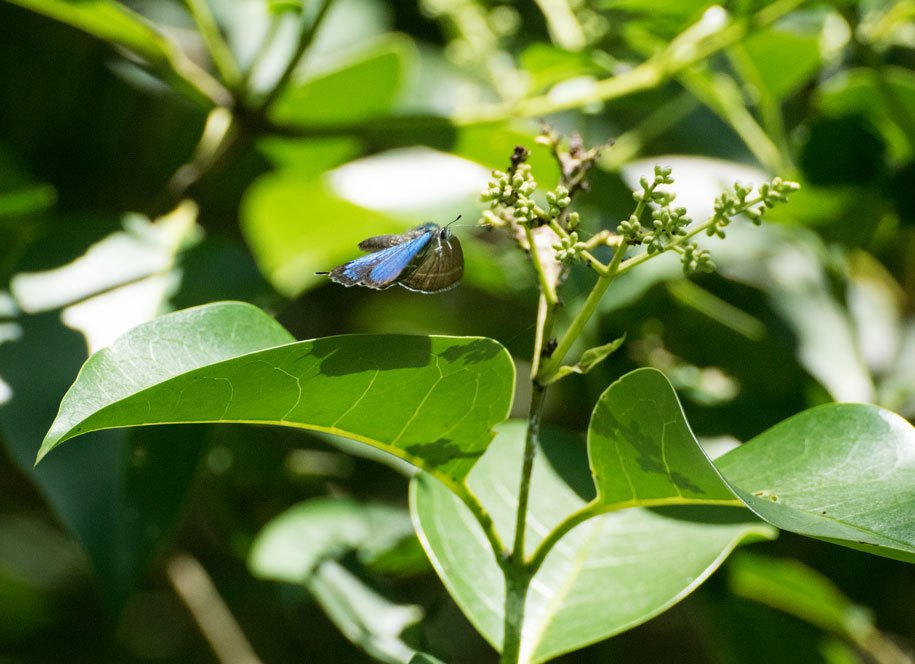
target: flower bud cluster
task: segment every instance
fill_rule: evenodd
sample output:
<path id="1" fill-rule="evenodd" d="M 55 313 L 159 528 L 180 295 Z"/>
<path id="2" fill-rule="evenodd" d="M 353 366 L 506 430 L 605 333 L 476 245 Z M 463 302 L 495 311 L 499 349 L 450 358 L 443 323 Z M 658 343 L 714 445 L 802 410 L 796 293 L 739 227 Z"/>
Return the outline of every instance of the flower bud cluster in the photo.
<path id="1" fill-rule="evenodd" d="M 554 192 L 546 192 L 546 199 L 549 206 L 549 214 L 555 218 L 561 213 L 563 209 L 571 205 L 571 198 L 566 187 L 559 185 Z"/>
<path id="2" fill-rule="evenodd" d="M 657 253 L 664 248 L 663 241 L 685 234 L 685 230 L 681 231 L 691 220 L 685 216 L 685 209 L 681 208 L 671 211 L 669 206 L 675 198 L 675 193 L 657 189 L 663 185 L 673 184 L 672 169 L 668 167 L 655 166 L 654 177 L 651 181 L 644 177 L 640 179 L 641 191 L 633 192 L 633 199 L 640 204 L 639 209 L 643 209 L 642 205 L 649 202 L 657 204 L 661 207 L 652 213 L 653 220 L 651 228 L 646 230 L 642 225 L 637 213 L 618 224 L 617 231 L 628 245 L 648 244 L 648 253 Z"/>
<path id="3" fill-rule="evenodd" d="M 539 225 L 541 219 L 545 218 L 545 213 L 534 201 L 531 197 L 536 188 L 536 182 L 531 174 L 530 164 L 520 163 L 510 174 L 497 170 L 492 171 L 493 180 L 489 184 L 488 190 L 481 195 L 481 200 L 490 203 L 490 208 L 495 209 L 499 207 L 510 208 L 516 221 L 533 225 Z M 484 211 L 482 222 L 502 226 L 505 222 L 489 211 Z M 559 202 L 554 194 L 554 201 Z"/>
<path id="4" fill-rule="evenodd" d="M 560 243 L 552 245 L 555 252 L 556 259 L 562 263 L 571 265 L 582 260 L 582 253 L 588 248 L 584 242 L 579 241 L 579 237 L 577 232 L 573 231 L 566 237 L 561 238 Z"/>
<path id="5" fill-rule="evenodd" d="M 710 257 L 710 252 L 706 249 L 699 249 L 695 241 L 684 245 L 681 258 L 681 262 L 685 273 L 700 271 L 708 273 L 715 271 L 717 267 Z"/>
<path id="6" fill-rule="evenodd" d="M 650 254 L 662 251 L 667 243 L 677 238 L 687 236 L 687 227 L 693 220 L 686 215 L 686 209 L 682 207 L 672 209 L 668 207 L 663 207 L 652 211 L 652 226 L 650 230 L 642 235 L 642 241 L 648 244 L 647 249 Z"/>

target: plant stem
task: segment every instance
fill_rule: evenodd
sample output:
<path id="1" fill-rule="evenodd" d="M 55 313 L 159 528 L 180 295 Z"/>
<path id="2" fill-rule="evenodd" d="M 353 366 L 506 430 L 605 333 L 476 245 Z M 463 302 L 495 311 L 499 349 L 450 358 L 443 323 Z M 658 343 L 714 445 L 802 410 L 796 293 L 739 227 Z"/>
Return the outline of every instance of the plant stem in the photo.
<path id="1" fill-rule="evenodd" d="M 199 32 L 205 43 L 215 66 L 220 75 L 230 88 L 234 88 L 239 82 L 241 78 L 241 73 L 232 53 L 222 36 L 206 0 L 186 0 L 187 5 L 198 28 Z"/>
<path id="2" fill-rule="evenodd" d="M 750 17 L 731 21 L 716 31 L 696 37 L 689 41 L 675 38 L 664 51 L 630 70 L 602 80 L 583 93 L 558 100 L 547 95 L 527 99 L 519 103 L 497 105 L 491 108 L 465 114 L 456 119 L 456 124 L 470 124 L 499 121 L 520 117 L 541 116 L 582 106 L 591 103 L 614 99 L 655 87 L 679 73 L 687 67 L 741 40 L 752 30 L 767 26 L 802 5 L 805 0 L 777 0 Z"/>
<path id="3" fill-rule="evenodd" d="M 595 500 L 582 506 L 581 508 L 569 515 L 553 528 L 538 546 L 527 565 L 528 572 L 533 577 L 539 569 L 551 549 L 571 530 L 579 524 L 605 511 L 604 506 Z"/>
<path id="4" fill-rule="evenodd" d="M 549 333 L 546 329 L 547 317 L 551 307 L 548 303 L 545 296 L 541 294 L 538 299 L 538 310 L 532 361 L 531 375 L 532 381 L 539 369 L 540 359 L 543 352 L 543 343 L 545 335 Z"/>
<path id="5" fill-rule="evenodd" d="M 542 408 L 546 387 L 532 380 L 532 390 L 522 469 L 519 488 L 514 538 L 511 554 L 502 566 L 506 584 L 506 594 L 504 612 L 502 652 L 499 664 L 516 664 L 519 660 L 526 595 L 532 576 L 527 569 L 524 552 L 527 510 L 530 493 L 533 465 L 539 443 Z"/>
<path id="6" fill-rule="evenodd" d="M 528 424 L 525 441 L 524 454 L 521 479 L 519 489 L 517 514 L 512 553 L 512 562 L 516 563 L 523 562 L 527 509 L 529 497 L 531 476 L 534 460 L 539 442 L 542 406 L 546 387 L 534 382 L 532 386 L 532 391 Z"/>
<path id="7" fill-rule="evenodd" d="M 530 227 L 525 225 L 524 230 L 532 260 L 538 277 L 541 293 L 550 305 L 555 305 L 558 300 L 553 286 L 549 281 L 545 272 L 543 264 L 540 259 L 538 250 L 533 233 Z"/>
<path id="8" fill-rule="evenodd" d="M 258 68 L 269 51 L 272 45 L 280 26 L 281 22 L 280 17 L 271 17 L 264 36 L 256 52 L 243 73 L 239 87 L 247 92 L 249 96 L 252 91 L 250 89 L 252 79 L 255 75 Z"/>
<path id="9" fill-rule="evenodd" d="M 335 0 L 324 0 L 311 25 L 302 31 L 293 54 L 287 63 L 285 69 L 261 102 L 258 108 L 260 114 L 263 115 L 275 99 L 285 87 L 294 72 L 306 50 L 313 41 L 317 31 L 331 6 Z"/>
<path id="10" fill-rule="evenodd" d="M 618 246 L 611 262 L 604 273 L 600 275 L 581 309 L 571 323 L 548 361 L 542 365 L 535 384 L 548 382 L 549 378 L 553 375 L 591 317 L 596 309 L 603 295 L 617 275 L 623 256 L 628 246 L 622 241 Z"/>
<path id="11" fill-rule="evenodd" d="M 505 610 L 504 614 L 502 648 L 499 661 L 500 664 L 519 664 L 525 603 L 531 577 L 524 567 L 504 569 L 506 586 Z"/>

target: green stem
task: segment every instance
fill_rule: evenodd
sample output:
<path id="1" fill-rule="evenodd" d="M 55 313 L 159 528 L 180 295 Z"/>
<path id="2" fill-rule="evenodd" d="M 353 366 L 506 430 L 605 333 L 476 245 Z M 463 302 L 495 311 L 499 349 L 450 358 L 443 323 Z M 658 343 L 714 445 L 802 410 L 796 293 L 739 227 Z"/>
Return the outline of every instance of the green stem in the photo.
<path id="1" fill-rule="evenodd" d="M 803 4 L 805 0 L 777 0 L 750 17 L 733 21 L 715 31 L 687 41 L 675 38 L 664 51 L 641 64 L 623 73 L 600 81 L 589 90 L 579 95 L 557 100 L 547 95 L 530 98 L 520 103 L 502 104 L 480 111 L 467 113 L 455 119 L 458 124 L 471 124 L 500 121 L 520 117 L 542 116 L 592 103 L 614 99 L 655 87 L 674 76 L 687 67 L 741 40 L 752 30 L 769 25 Z"/>
<path id="2" fill-rule="evenodd" d="M 546 388 L 533 380 L 530 407 L 518 497 L 514 538 L 511 554 L 502 566 L 506 584 L 506 594 L 504 612 L 502 652 L 499 664 L 516 664 L 519 660 L 526 595 L 532 575 L 527 570 L 524 553 L 527 512 L 531 486 L 531 479 L 534 461 L 539 442 L 542 408 Z"/>
<path id="3" fill-rule="evenodd" d="M 595 500 L 584 505 L 576 511 L 569 515 L 553 528 L 551 532 L 541 541 L 527 565 L 528 573 L 533 577 L 537 572 L 552 548 L 571 530 L 579 524 L 605 511 L 602 505 Z"/>
<path id="4" fill-rule="evenodd" d="M 536 374 L 539 369 L 540 359 L 543 352 L 543 343 L 545 336 L 550 333 L 546 330 L 547 324 L 547 319 L 549 312 L 552 308 L 548 303 L 545 296 L 541 294 L 538 299 L 538 310 L 532 361 L 531 375 L 532 379 Z"/>
<path id="5" fill-rule="evenodd" d="M 222 36 L 220 31 L 206 0 L 186 0 L 189 9 L 202 37 L 216 68 L 223 79 L 232 89 L 241 81 L 241 73 L 232 53 Z"/>
<path id="6" fill-rule="evenodd" d="M 600 275 L 581 309 L 571 323 L 548 361 L 543 364 L 536 381 L 545 384 L 556 371 L 572 346 L 595 311 L 603 295 L 618 274 L 623 255 L 628 247 L 622 241 L 618 246 L 611 262 L 604 273 Z"/>
<path id="7" fill-rule="evenodd" d="M 481 527 L 493 551 L 497 561 L 507 560 L 509 554 L 495 527 L 492 517 L 478 499 L 465 485 L 447 483 L 448 488 L 458 496 L 461 500 L 470 510 Z"/>
<path id="8" fill-rule="evenodd" d="M 541 292 L 551 306 L 556 304 L 558 300 L 556 293 L 553 287 L 549 282 L 542 263 L 540 259 L 538 250 L 533 233 L 529 226 L 525 225 L 524 230 L 532 260 L 537 274 Z"/>
<path id="9" fill-rule="evenodd" d="M 262 116 L 285 87 L 294 72 L 306 50 L 313 41 L 320 26 L 335 0 L 324 0 L 314 19 L 308 28 L 304 29 L 300 35 L 297 45 L 283 72 L 261 102 L 258 110 Z"/>
<path id="10" fill-rule="evenodd" d="M 532 391 L 528 424 L 525 441 L 524 454 L 521 479 L 519 489 L 514 540 L 512 549 L 511 560 L 514 564 L 523 563 L 527 510 L 530 491 L 531 476 L 534 460 L 539 442 L 542 404 L 546 388 L 534 382 L 532 386 Z"/>
<path id="11" fill-rule="evenodd" d="M 278 17 L 271 17 L 264 36 L 256 52 L 244 72 L 241 81 L 239 85 L 240 89 L 247 91 L 251 83 L 251 80 L 265 57 L 270 50 L 279 28 L 281 21 Z"/>
<path id="12" fill-rule="evenodd" d="M 520 660 L 525 603 L 531 579 L 531 575 L 522 567 L 505 569 L 506 590 L 502 645 L 499 664 L 517 664 Z"/>

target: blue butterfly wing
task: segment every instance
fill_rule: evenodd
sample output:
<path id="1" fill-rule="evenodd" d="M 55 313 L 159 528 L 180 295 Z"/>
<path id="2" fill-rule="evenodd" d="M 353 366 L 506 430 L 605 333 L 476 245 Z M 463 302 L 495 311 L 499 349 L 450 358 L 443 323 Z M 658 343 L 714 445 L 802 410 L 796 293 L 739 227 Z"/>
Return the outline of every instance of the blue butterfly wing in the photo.
<path id="1" fill-rule="evenodd" d="M 338 267 L 331 271 L 329 275 L 332 280 L 347 286 L 360 285 L 376 289 L 383 289 L 392 285 L 400 274 L 410 263 L 417 254 L 425 248 L 432 236 L 432 232 L 421 235 L 406 242 L 363 256 Z"/>

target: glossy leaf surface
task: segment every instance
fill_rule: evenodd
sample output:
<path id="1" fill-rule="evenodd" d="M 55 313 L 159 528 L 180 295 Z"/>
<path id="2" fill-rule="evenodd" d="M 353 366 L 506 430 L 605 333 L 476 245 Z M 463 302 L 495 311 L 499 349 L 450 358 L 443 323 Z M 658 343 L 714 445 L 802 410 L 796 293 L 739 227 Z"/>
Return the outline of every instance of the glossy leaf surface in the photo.
<path id="1" fill-rule="evenodd" d="M 915 563 L 915 524 L 911 518 L 915 505 L 915 429 L 903 418 L 879 407 L 862 404 L 828 404 L 805 411 L 778 424 L 717 460 L 716 464 L 744 502 L 760 516 L 780 528 L 896 559 Z"/>
<path id="2" fill-rule="evenodd" d="M 492 440 L 492 427 L 505 418 L 511 402 L 514 372 L 509 354 L 494 340 L 470 337 L 415 337 L 396 335 L 350 335 L 279 345 L 290 338 L 287 332 L 260 310 L 240 303 L 219 303 L 178 312 L 138 327 L 90 358 L 61 404 L 61 410 L 39 452 L 39 459 L 65 440 L 88 431 L 138 425 L 199 422 L 247 422 L 315 429 L 348 436 L 393 453 L 453 484 L 460 482 Z"/>

